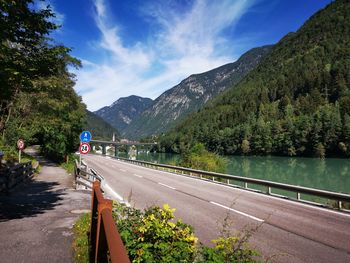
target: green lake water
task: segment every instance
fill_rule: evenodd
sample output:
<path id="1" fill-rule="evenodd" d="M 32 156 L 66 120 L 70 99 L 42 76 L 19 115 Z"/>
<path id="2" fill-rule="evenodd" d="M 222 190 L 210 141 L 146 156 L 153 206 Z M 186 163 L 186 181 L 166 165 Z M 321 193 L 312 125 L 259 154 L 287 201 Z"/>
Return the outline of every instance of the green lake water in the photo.
<path id="1" fill-rule="evenodd" d="M 248 177 L 289 184 L 314 188 L 345 193 L 350 193 L 350 160 L 346 159 L 328 158 L 330 159 L 283 157 L 261 156 L 226 156 L 227 161 L 226 174 Z M 137 160 L 141 160 L 166 164 L 176 163 L 180 156 L 175 154 L 155 153 L 148 154 L 142 153 L 137 156 Z M 253 188 L 259 189 L 259 186 L 253 186 Z M 120 157 L 126 157 L 125 155 L 121 154 Z"/>

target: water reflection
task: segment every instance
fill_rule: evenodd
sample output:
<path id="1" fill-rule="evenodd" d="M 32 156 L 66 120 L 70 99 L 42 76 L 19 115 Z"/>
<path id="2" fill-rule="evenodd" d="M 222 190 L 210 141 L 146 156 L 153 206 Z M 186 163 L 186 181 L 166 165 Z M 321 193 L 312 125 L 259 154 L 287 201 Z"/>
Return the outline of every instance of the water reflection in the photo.
<path id="1" fill-rule="evenodd" d="M 272 181 L 291 184 L 327 190 L 343 192 L 347 193 L 350 192 L 350 173 L 349 175 L 350 161 L 347 159 L 328 159 L 304 158 L 269 157 L 251 157 L 232 156 L 228 157 L 229 163 L 226 171 L 231 174 L 262 179 Z"/>

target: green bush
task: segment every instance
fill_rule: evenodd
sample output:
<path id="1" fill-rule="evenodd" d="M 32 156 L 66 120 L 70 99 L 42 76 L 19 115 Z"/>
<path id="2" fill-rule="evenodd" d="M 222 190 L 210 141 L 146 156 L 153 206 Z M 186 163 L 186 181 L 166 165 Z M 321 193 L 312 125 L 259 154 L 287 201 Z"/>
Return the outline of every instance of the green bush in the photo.
<path id="1" fill-rule="evenodd" d="M 249 247 L 247 243 L 244 240 L 244 238 L 238 237 L 221 237 L 216 240 L 211 241 L 215 244 L 215 247 L 211 247 L 203 246 L 200 249 L 199 254 L 197 258 L 196 263 L 202 263 L 206 262 L 215 263 L 228 263 L 235 262 L 246 263 L 261 262 L 259 253 Z"/>
<path id="2" fill-rule="evenodd" d="M 142 211 L 116 203 L 114 215 L 119 231 L 129 255 L 131 262 L 193 262 L 195 258 L 197 238 L 194 236 L 192 227 L 180 221 L 173 222 L 175 209 L 171 209 L 166 203 L 162 208 L 155 206 Z"/>
<path id="3" fill-rule="evenodd" d="M 206 150 L 204 144 L 199 143 L 195 145 L 191 149 L 184 152 L 182 159 L 178 164 L 179 165 L 185 167 L 202 170 L 217 172 L 225 172 L 227 163 L 226 159 L 216 154 L 210 152 Z"/>

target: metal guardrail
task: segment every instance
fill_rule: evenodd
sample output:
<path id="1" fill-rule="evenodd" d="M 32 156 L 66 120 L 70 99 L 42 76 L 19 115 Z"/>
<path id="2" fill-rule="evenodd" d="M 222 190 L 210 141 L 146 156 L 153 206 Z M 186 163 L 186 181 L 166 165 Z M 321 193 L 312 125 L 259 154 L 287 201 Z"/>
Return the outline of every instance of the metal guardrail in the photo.
<path id="1" fill-rule="evenodd" d="M 231 182 L 234 181 L 244 182 L 244 189 L 251 190 L 263 193 L 274 196 L 286 198 L 302 202 L 320 205 L 326 205 L 318 202 L 312 202 L 305 200 L 301 198 L 301 194 L 305 194 L 328 199 L 335 201 L 339 210 L 344 210 L 342 207 L 342 202 L 350 203 L 350 195 L 348 194 L 334 192 L 299 186 L 297 186 L 281 183 L 258 179 L 245 177 L 212 172 L 205 171 L 181 167 L 162 164 L 158 164 L 150 162 L 120 158 L 119 157 L 115 159 L 150 168 L 157 169 L 161 168 L 161 169 L 173 172 L 179 174 L 196 177 L 205 180 L 209 180 L 221 184 L 229 185 L 229 186 L 242 188 L 241 186 L 235 185 Z M 283 196 L 278 194 L 272 193 L 272 189 L 278 189 L 285 190 L 296 193 L 296 198 L 291 198 L 287 196 Z M 259 191 L 248 187 L 248 184 L 252 184 L 264 186 L 266 187 L 266 192 Z M 327 205 L 325 206 L 329 207 L 334 208 L 334 207 Z"/>
<path id="2" fill-rule="evenodd" d="M 88 169 L 88 167 L 86 163 L 82 162 L 82 163 L 81 167 L 76 159 L 75 162 L 74 170 L 75 180 L 75 184 L 77 189 L 77 186 L 82 186 L 86 188 L 84 189 L 92 189 L 93 183 L 94 181 L 98 181 L 100 182 L 104 180 L 104 177 L 100 175 L 93 169 Z M 90 172 L 87 171 L 91 170 L 90 171 Z"/>
<path id="3" fill-rule="evenodd" d="M 130 263 L 127 253 L 112 216 L 112 200 L 106 199 L 103 196 L 100 187 L 100 182 L 94 181 L 92 188 L 92 200 L 91 223 L 89 243 L 90 247 L 90 262 L 95 262 Z"/>

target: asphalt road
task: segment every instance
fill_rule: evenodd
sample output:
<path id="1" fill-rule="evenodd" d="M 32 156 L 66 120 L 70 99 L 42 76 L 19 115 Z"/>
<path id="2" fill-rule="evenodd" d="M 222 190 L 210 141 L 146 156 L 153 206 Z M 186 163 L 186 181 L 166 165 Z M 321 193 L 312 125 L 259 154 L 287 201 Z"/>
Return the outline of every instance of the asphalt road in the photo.
<path id="1" fill-rule="evenodd" d="M 167 203 L 176 210 L 175 214 L 176 218 L 182 218 L 184 222 L 192 225 L 200 241 L 206 244 L 210 244 L 210 240 L 217 238 L 220 234 L 225 218 L 229 218 L 230 225 L 229 229 L 234 234 L 245 229 L 255 229 L 249 242 L 266 257 L 274 257 L 275 262 L 350 262 L 350 215 L 261 194 L 208 182 L 196 179 L 142 167 L 115 160 L 109 157 L 93 155 L 88 155 L 84 158 L 90 167 L 95 169 L 99 173 L 103 175 L 108 185 L 115 191 L 114 196 L 126 200 L 131 199 L 131 205 L 140 208 Z"/>

